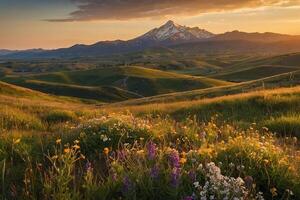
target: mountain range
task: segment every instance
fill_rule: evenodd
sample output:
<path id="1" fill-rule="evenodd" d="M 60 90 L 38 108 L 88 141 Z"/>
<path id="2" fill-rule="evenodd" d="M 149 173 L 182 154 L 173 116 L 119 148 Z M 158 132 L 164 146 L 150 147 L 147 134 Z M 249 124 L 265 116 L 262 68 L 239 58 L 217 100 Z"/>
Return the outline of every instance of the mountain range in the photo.
<path id="1" fill-rule="evenodd" d="M 165 47 L 181 49 L 194 50 L 198 52 L 224 51 L 249 52 L 269 52 L 274 51 L 279 53 L 286 52 L 300 51 L 300 36 L 296 36 L 273 33 L 249 33 L 237 31 L 228 32 L 221 34 L 215 34 L 203 29 L 196 27 L 193 28 L 176 24 L 172 21 L 169 21 L 158 28 L 153 29 L 143 35 L 133 39 L 125 41 L 121 40 L 109 41 L 103 41 L 90 45 L 86 45 L 78 44 L 68 48 L 63 48 L 52 50 L 46 50 L 38 49 L 19 51 L 0 50 L 0 57 L 5 58 L 49 58 L 76 57 L 103 56 L 128 53 L 139 51 L 153 47 Z"/>

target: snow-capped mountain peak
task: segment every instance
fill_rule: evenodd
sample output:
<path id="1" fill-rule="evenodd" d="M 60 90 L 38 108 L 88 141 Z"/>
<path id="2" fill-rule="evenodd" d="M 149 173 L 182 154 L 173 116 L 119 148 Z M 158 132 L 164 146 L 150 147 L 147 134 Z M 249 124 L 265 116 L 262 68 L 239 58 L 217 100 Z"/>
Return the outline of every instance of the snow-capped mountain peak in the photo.
<path id="1" fill-rule="evenodd" d="M 215 35 L 203 29 L 199 29 L 198 27 L 190 28 L 191 27 L 182 26 L 173 22 L 173 21 L 169 20 L 169 21 L 160 27 L 152 30 L 145 34 L 145 35 L 141 36 L 142 39 L 150 39 L 161 42 L 164 41 L 182 41 L 197 40 L 206 39 L 214 36 Z"/>

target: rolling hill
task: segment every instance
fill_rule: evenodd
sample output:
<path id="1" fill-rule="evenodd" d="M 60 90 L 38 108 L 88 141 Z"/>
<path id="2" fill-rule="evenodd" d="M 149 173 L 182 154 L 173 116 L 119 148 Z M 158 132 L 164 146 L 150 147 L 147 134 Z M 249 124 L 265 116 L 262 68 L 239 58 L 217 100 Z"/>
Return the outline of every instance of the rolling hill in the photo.
<path id="1" fill-rule="evenodd" d="M 239 83 L 227 86 L 222 86 L 196 90 L 160 95 L 133 100 L 126 101 L 115 104 L 112 105 L 117 106 L 121 106 L 142 105 L 163 103 L 168 102 L 172 102 L 189 101 L 202 99 L 207 98 L 211 98 L 229 95 L 236 94 L 241 94 L 252 91 L 256 91 L 266 89 L 271 89 L 285 87 L 291 87 L 296 86 L 300 84 L 300 70 L 292 72 L 285 73 L 269 77 L 256 80 Z"/>
<path id="2" fill-rule="evenodd" d="M 7 76 L 3 78 L 4 81 L 23 86 L 43 91 L 43 87 L 37 87 L 37 83 L 47 85 L 47 92 L 57 94 L 57 90 L 53 84 L 58 84 L 66 89 L 81 88 L 78 86 L 96 87 L 111 86 L 121 88 L 122 90 L 118 89 L 118 91 L 122 91 L 126 90 L 141 96 L 150 96 L 179 91 L 183 91 L 195 89 L 206 88 L 217 86 L 229 85 L 230 83 L 210 78 L 202 77 L 196 77 L 168 72 L 158 70 L 139 67 L 113 67 L 115 68 L 97 69 L 77 71 L 62 72 L 17 76 Z M 92 88 L 80 87 L 86 90 Z M 39 81 L 43 82 L 32 82 L 32 80 Z M 64 94 L 73 93 L 69 91 Z M 48 83 L 53 83 L 52 85 Z"/>
<path id="3" fill-rule="evenodd" d="M 218 79 L 236 82 L 248 81 L 267 77 L 283 73 L 296 71 L 300 69 L 300 53 L 290 53 L 292 54 L 287 54 L 268 57 L 251 60 L 234 64 L 230 67 L 226 68 L 215 75 L 211 76 L 212 77 Z"/>

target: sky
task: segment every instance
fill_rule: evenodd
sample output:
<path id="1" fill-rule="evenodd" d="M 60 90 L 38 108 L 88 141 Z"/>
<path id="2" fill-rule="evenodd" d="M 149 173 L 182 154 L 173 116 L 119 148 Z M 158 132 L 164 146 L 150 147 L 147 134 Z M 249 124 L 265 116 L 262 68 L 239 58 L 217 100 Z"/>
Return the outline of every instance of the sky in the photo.
<path id="1" fill-rule="evenodd" d="M 205 29 L 214 33 L 221 33 L 236 30 L 248 32 L 272 32 L 297 35 L 300 35 L 300 0 L 182 0 L 0 0 L 0 49 L 26 49 L 39 48 L 50 49 L 68 47 L 77 44 L 92 44 L 99 41 L 120 39 L 125 40 L 131 39 L 165 23 L 167 20 L 172 20 L 179 24 L 193 27 L 196 26 Z"/>

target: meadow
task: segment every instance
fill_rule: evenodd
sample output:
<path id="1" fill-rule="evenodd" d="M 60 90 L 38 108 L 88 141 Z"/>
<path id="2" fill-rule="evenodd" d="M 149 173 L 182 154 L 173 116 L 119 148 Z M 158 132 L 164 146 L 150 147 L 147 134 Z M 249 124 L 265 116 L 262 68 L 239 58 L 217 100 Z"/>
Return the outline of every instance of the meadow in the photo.
<path id="1" fill-rule="evenodd" d="M 187 199 L 298 199 L 300 192 L 300 155 L 297 131 L 291 130 L 294 135 L 281 136 L 273 133 L 289 123 L 294 127 L 299 128 L 297 114 L 299 107 L 299 87 L 256 92 L 240 95 L 216 98 L 197 102 L 190 101 L 160 105 L 128 107 L 121 109 L 107 105 L 97 106 L 83 102 L 79 99 L 53 96 L 4 83 L 1 83 L 1 140 L 0 144 L 1 176 L 1 198 L 7 199 Z M 239 117 L 249 120 L 247 124 L 236 123 Z M 270 109 L 269 117 L 265 117 L 263 108 Z M 265 127 L 260 123 L 263 119 L 268 119 Z M 278 121 L 272 122 L 271 115 Z M 295 113 L 290 115 L 285 115 L 291 112 Z M 157 109 L 154 113 L 151 108 Z"/>
<path id="2" fill-rule="evenodd" d="M 297 65 L 299 54 L 279 55 L 233 55 L 229 54 L 217 55 L 183 54 L 180 60 L 180 54 L 174 50 L 166 49 L 153 49 L 126 55 L 97 59 L 60 60 L 43 61 L 13 61 L 1 64 L 0 99 L 0 199 L 53 199 L 58 200 L 81 199 L 129 199 L 163 199 L 177 200 L 218 199 L 249 200 L 271 199 L 277 200 L 300 199 L 300 86 L 300 73 Z M 131 61 L 134 65 L 120 66 L 125 62 Z M 120 59 L 118 64 L 112 62 L 116 57 Z M 19 67 L 29 71 L 19 71 Z"/>

